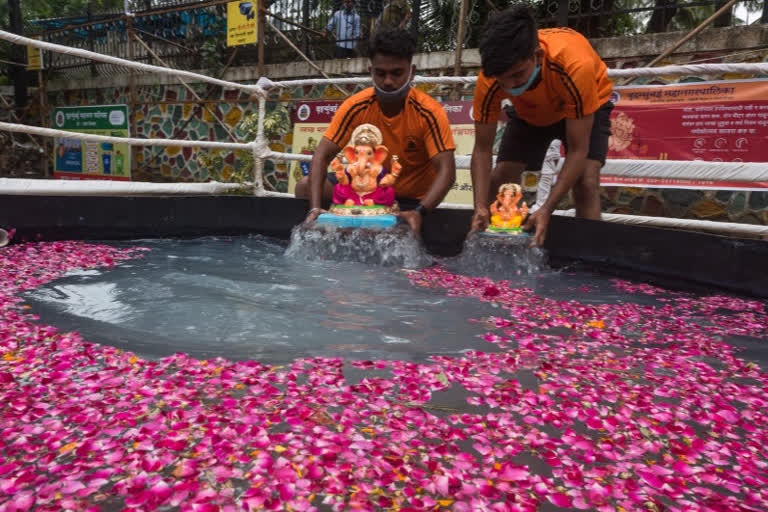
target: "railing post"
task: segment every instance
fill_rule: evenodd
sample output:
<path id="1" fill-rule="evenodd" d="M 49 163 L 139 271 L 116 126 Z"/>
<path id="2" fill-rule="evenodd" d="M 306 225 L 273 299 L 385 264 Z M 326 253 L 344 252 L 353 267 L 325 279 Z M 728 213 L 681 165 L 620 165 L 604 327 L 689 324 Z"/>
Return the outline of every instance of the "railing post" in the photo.
<path id="1" fill-rule="evenodd" d="M 135 111 L 137 103 L 136 75 L 132 67 L 129 72 L 129 128 L 131 137 L 137 137 L 137 130 L 136 115 Z M 128 59 L 133 62 L 135 60 L 134 41 L 135 34 L 134 29 L 133 15 L 126 12 L 126 30 L 128 49 Z M 130 166 L 129 173 L 133 178 L 133 168 L 134 164 L 137 160 L 136 158 L 137 148 L 131 144 L 130 149 Z M 138 150 L 143 151 L 143 149 Z"/>
<path id="2" fill-rule="evenodd" d="M 558 0 L 557 22 L 558 26 L 563 27 L 567 27 L 569 22 L 568 18 L 569 14 L 569 10 L 570 0 Z"/>
<path id="3" fill-rule="evenodd" d="M 254 183 L 254 195 L 259 196 L 264 195 L 264 182 L 263 178 L 264 162 L 259 153 L 260 149 L 267 147 L 264 132 L 264 125 L 266 113 L 266 92 L 258 96 L 258 120 L 256 140 L 252 150 L 254 161 L 253 177 Z"/>
<path id="4" fill-rule="evenodd" d="M 263 0 L 258 0 L 257 17 L 257 34 L 258 56 L 258 62 L 257 69 L 259 77 L 264 76 L 264 56 L 265 26 L 263 9 L 264 11 L 264 4 Z"/>

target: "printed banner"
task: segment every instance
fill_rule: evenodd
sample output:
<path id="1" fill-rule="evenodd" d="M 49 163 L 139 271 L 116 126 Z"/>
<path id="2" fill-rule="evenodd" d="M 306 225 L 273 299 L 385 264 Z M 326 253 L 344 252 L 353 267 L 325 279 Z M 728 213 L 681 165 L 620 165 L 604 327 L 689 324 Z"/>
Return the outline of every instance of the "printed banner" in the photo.
<path id="1" fill-rule="evenodd" d="M 258 38 L 258 0 L 251 1 L 236 1 L 227 3 L 227 46 L 233 46 L 256 43 Z"/>
<path id="2" fill-rule="evenodd" d="M 118 144 L 88 141 L 77 139 L 55 138 L 54 177 L 65 179 L 81 179 L 130 180 L 131 176 L 130 146 L 126 144 Z M 54 127 L 61 130 L 118 137 L 129 137 L 128 110 L 127 105 L 108 105 L 104 106 L 64 107 L 54 109 L 53 116 Z"/>
<path id="3" fill-rule="evenodd" d="M 611 117 L 611 136 L 609 140 L 609 159 L 677 160 L 690 161 L 695 160 L 721 162 L 768 162 L 768 80 L 755 79 L 723 82 L 701 82 L 686 84 L 628 87 L 616 87 L 613 96 L 615 107 Z M 601 182 L 620 185 L 659 187 L 670 186 L 692 188 L 767 188 L 760 183 L 707 180 L 677 180 L 632 178 L 602 174 Z"/>
<path id="4" fill-rule="evenodd" d="M 311 155 L 316 147 L 341 102 L 337 101 L 305 101 L 297 104 L 293 117 L 294 126 L 292 147 L 294 153 Z M 442 103 L 448 115 L 456 145 L 456 155 L 470 155 L 474 144 L 474 122 L 472 118 L 472 101 L 459 101 Z M 458 204 L 473 204 L 473 199 L 471 178 L 469 169 L 457 169 L 457 178 L 452 188 L 446 196 L 443 202 Z M 296 183 L 304 176 L 308 175 L 310 162 L 293 162 L 289 176 L 288 193 L 294 193 Z"/>

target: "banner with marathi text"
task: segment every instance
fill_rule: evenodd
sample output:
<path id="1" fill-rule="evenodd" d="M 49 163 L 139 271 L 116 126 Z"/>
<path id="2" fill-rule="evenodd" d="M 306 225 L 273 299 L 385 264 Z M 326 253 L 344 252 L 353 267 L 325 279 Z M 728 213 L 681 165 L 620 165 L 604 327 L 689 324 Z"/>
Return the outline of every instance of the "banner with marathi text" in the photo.
<path id="1" fill-rule="evenodd" d="M 55 137 L 54 177 L 62 179 L 89 180 L 93 179 L 127 181 L 131 179 L 131 150 L 129 144 L 119 143 L 88 141 L 75 138 Z M 96 106 L 58 107 L 53 110 L 53 125 L 56 129 L 73 132 L 116 137 L 129 137 L 128 105 L 98 105 Z"/>
<path id="2" fill-rule="evenodd" d="M 612 123 L 608 159 L 624 159 L 732 162 L 768 162 L 768 79 L 745 80 L 628 87 L 616 87 L 613 96 L 615 107 L 611 117 Z M 743 187 L 744 183 L 735 184 L 727 181 L 703 180 L 668 180 L 661 178 L 634 178 L 610 176 L 604 171 L 601 181 L 638 186 L 662 186 L 666 185 L 715 188 Z M 751 187 L 761 187 L 758 182 Z"/>
<path id="3" fill-rule="evenodd" d="M 616 87 L 612 98 L 615 104 L 612 114 L 608 159 L 663 160 L 730 162 L 768 162 L 768 79 L 745 80 L 625 87 Z M 297 104 L 294 114 L 293 152 L 312 154 L 341 101 L 304 101 Z M 602 172 L 601 181 L 607 185 L 629 185 L 639 187 L 742 188 L 746 184 L 720 180 L 674 180 L 662 178 L 640 178 L 610 175 L 610 165 Z M 475 135 L 471 101 L 442 102 L 451 123 L 457 155 L 471 155 Z M 444 202 L 450 203 L 472 204 L 472 185 L 469 169 L 457 169 L 457 180 Z M 309 162 L 294 162 L 289 175 L 289 192 L 293 193 L 296 182 L 309 173 Z M 535 191 L 538 174 L 525 172 L 522 179 L 525 190 Z M 764 184 L 748 183 L 751 188 L 761 188 Z M 497 139 L 503 128 L 501 124 Z"/>

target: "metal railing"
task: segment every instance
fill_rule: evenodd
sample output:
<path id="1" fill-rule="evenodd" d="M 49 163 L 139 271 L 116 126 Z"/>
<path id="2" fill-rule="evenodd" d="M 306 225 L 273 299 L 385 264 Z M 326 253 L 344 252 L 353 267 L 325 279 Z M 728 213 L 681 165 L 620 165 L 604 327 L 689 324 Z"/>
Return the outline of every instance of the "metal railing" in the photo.
<path id="1" fill-rule="evenodd" d="M 83 17 L 36 21 L 27 24 L 42 33 L 42 40 L 149 63 L 158 63 L 152 53 L 174 68 L 214 70 L 228 59 L 232 66 L 254 65 L 258 59 L 256 45 L 226 48 L 226 0 L 130 0 L 128 4 L 132 17 L 121 13 L 99 13 Z M 344 0 L 264 0 L 265 10 L 274 26 L 279 29 L 303 52 L 314 61 L 342 56 L 336 47 L 349 47 L 346 57 L 366 54 L 368 36 L 375 27 L 384 23 L 398 24 L 411 29 L 418 39 L 421 51 L 449 51 L 455 49 L 459 27 L 464 25 L 463 47 L 476 47 L 486 21 L 493 11 L 512 5 L 516 0 L 467 0 L 465 23 L 459 24 L 460 1 L 456 0 L 355 0 L 354 15 L 344 12 Z M 721 0 L 541 0 L 529 2 L 543 27 L 568 25 L 593 38 L 672 30 L 692 29 L 727 1 Z M 104 64 L 97 64 L 72 56 L 60 55 L 51 58 L 47 64 L 50 70 L 78 77 L 124 73 L 123 69 Z M 766 8 L 756 1 L 740 1 L 716 21 L 714 27 L 766 21 Z M 264 34 L 265 63 L 300 61 L 296 52 L 277 34 L 267 27 Z M 331 35 L 326 32 L 333 17 L 353 25 Z M 141 38 L 151 51 L 134 41 L 132 49 L 128 31 Z M 346 39 L 345 34 L 356 34 L 353 40 Z"/>

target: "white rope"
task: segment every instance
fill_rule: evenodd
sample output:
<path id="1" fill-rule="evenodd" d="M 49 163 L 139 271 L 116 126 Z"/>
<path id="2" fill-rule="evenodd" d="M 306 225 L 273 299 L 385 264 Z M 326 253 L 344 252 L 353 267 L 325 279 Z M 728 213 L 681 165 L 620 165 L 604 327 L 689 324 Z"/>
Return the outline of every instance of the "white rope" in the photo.
<path id="1" fill-rule="evenodd" d="M 691 64 L 621 69 L 608 69 L 608 76 L 614 78 L 620 78 L 652 76 L 708 75 L 732 73 L 737 74 L 749 74 L 753 75 L 762 74 L 768 74 L 768 63 L 719 63 L 715 64 Z"/>
<path id="2" fill-rule="evenodd" d="M 221 80 L 204 75 L 186 71 L 134 62 L 98 53 L 28 38 L 9 32 L 0 30 L 0 39 L 8 41 L 12 43 L 34 47 L 55 52 L 84 58 L 106 63 L 132 68 L 137 70 L 188 78 L 194 80 L 221 86 L 228 89 L 237 89 L 252 93 L 264 94 L 263 89 L 257 85 L 251 85 Z"/>
<path id="3" fill-rule="evenodd" d="M 602 172 L 602 184 L 609 185 L 611 176 L 626 179 L 615 184 L 619 186 L 633 184 L 627 180 L 649 178 L 669 179 L 671 183 L 660 183 L 657 187 L 676 188 L 675 180 L 755 182 L 768 182 L 768 165 L 763 163 L 741 162 L 723 162 L 652 160 L 619 160 L 607 160 Z M 19 132 L 51 137 L 70 138 L 101 142 L 121 143 L 139 146 L 151 146 L 156 145 L 213 149 L 250 150 L 255 158 L 254 181 L 257 190 L 263 182 L 263 158 L 284 161 L 311 161 L 312 155 L 296 154 L 270 151 L 263 133 L 263 122 L 254 143 L 233 143 L 168 139 L 149 139 L 116 137 L 59 130 L 19 124 L 0 122 L 0 130 Z M 455 157 L 457 168 L 464 169 L 469 168 L 471 155 L 459 155 Z M 260 97 L 259 119 L 263 119 L 266 100 Z M 637 186 L 647 186 L 639 182 Z M 712 188 L 717 188 L 715 183 Z"/>
<path id="4" fill-rule="evenodd" d="M 731 190 L 768 190 L 765 185 L 768 184 L 768 165 L 763 162 L 727 162 L 693 161 L 649 160 L 612 159 L 607 161 L 601 172 L 601 186 L 635 186 L 647 188 L 690 188 L 719 190 L 724 188 L 719 182 L 732 182 L 727 188 Z M 695 187 L 685 181 L 696 181 Z M 740 186 L 739 182 L 745 184 Z"/>
<path id="5" fill-rule="evenodd" d="M 208 194 L 216 195 L 229 193 L 239 190 L 248 190 L 252 184 L 232 184 L 215 182 L 201 183 L 160 183 L 90 180 L 44 180 L 34 179 L 0 178 L 0 195 L 80 196 L 173 195 Z M 680 229 L 690 229 L 734 235 L 768 237 L 768 226 L 697 220 L 602 213 L 602 221 Z M 473 205 L 441 203 L 438 209 L 452 209 L 471 210 Z M 264 191 L 262 197 L 295 198 L 293 194 L 268 191 Z M 556 210 L 553 214 L 574 217 L 575 210 Z"/>
<path id="6" fill-rule="evenodd" d="M 129 144 L 133 146 L 148 146 L 159 145 L 181 147 L 196 147 L 212 149 L 216 148 L 227 149 L 250 149 L 253 145 L 249 143 L 227 143 L 207 141 L 194 141 L 174 139 L 154 139 L 132 138 L 115 137 L 45 128 L 41 127 L 3 122 L 0 122 L 0 130 L 15 132 L 34 134 L 43 136 L 69 138 L 92 141 Z"/>
<path id="7" fill-rule="evenodd" d="M 601 220 L 603 221 L 634 225 L 650 226 L 667 228 L 705 231 L 715 233 L 722 233 L 730 235 L 768 237 L 768 226 L 689 219 L 683 219 L 660 217 L 652 217 L 633 215 L 602 213 Z M 569 210 L 557 210 L 553 213 L 557 215 L 575 217 L 575 210 Z"/>
<path id="8" fill-rule="evenodd" d="M 359 77 L 351 77 L 324 79 L 305 79 L 281 81 L 260 80 L 259 84 L 265 89 L 276 88 L 287 88 L 312 85 L 329 84 L 343 85 L 348 84 L 361 84 L 368 85 L 372 83 L 372 78 L 369 76 L 361 76 Z M 414 76 L 412 80 L 413 84 L 421 84 L 425 83 L 434 84 L 474 84 L 477 80 L 477 76 Z"/>
<path id="9" fill-rule="evenodd" d="M 76 196 L 107 196 L 130 195 L 181 195 L 208 194 L 217 195 L 250 188 L 251 184 L 223 183 L 218 182 L 196 183 L 161 183 L 95 180 L 51 180 L 8 178 L 0 178 L 0 194 L 5 195 Z"/>

